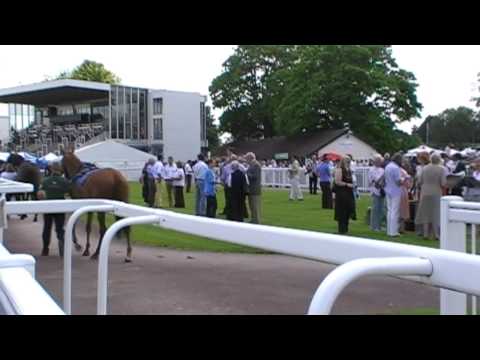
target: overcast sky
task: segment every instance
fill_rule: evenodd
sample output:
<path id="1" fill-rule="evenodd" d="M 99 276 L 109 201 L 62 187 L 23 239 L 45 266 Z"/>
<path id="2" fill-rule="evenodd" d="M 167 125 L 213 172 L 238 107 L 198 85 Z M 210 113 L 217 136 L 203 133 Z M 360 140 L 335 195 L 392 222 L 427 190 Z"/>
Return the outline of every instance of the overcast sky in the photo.
<path id="1" fill-rule="evenodd" d="M 150 46 L 9 46 L 1 45 L 0 50 L 0 88 L 3 88 L 42 81 L 48 75 L 53 76 L 64 70 L 70 70 L 87 58 L 102 63 L 121 78 L 123 84 L 151 88 L 199 92 L 207 96 L 211 80 L 221 72 L 221 65 L 233 51 L 235 45 Z M 420 101 L 424 106 L 422 117 L 439 113 L 449 107 L 474 106 L 470 100 L 476 93 L 476 82 L 477 74 L 480 70 L 480 46 L 437 46 L 403 45 L 393 47 L 394 55 L 401 67 L 414 73 L 419 83 L 417 94 Z M 403 124 L 399 127 L 408 132 L 414 124 L 419 125 L 422 120 L 418 119 L 410 123 Z M 9 114 L 6 106 L 0 104 L 0 116 Z M 220 112 L 216 111 L 214 115 L 218 116 Z"/>

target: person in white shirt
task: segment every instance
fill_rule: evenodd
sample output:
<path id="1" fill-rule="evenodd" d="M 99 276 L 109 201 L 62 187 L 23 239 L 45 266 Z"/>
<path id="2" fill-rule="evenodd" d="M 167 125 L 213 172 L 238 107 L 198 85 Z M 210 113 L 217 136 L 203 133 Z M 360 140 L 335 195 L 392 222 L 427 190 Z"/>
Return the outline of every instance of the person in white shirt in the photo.
<path id="1" fill-rule="evenodd" d="M 192 182 L 193 172 L 191 165 L 191 160 L 187 161 L 184 168 L 186 184 L 186 192 L 189 193 L 191 192 L 191 186 Z"/>
<path id="2" fill-rule="evenodd" d="M 177 208 L 185 208 L 185 204 L 183 191 L 185 184 L 185 175 L 182 162 L 178 161 L 176 164 L 177 166 L 177 170 L 174 178 L 173 179 L 172 185 L 173 185 L 175 191 L 174 195 L 175 199 L 175 203 L 174 207 Z"/>
<path id="3" fill-rule="evenodd" d="M 289 199 L 290 201 L 295 200 L 303 201 L 303 195 L 301 190 L 299 186 L 300 178 L 300 170 L 301 168 L 297 156 L 294 156 L 294 159 L 288 171 L 289 173 L 290 183 L 291 185 Z"/>
<path id="4" fill-rule="evenodd" d="M 155 207 L 160 208 L 162 207 L 162 180 L 164 171 L 163 168 L 164 168 L 163 161 L 163 156 L 159 155 L 157 160 L 153 166 L 153 171 L 155 175 L 155 179 L 157 183 L 157 190 L 155 196 Z"/>
<path id="5" fill-rule="evenodd" d="M 370 169 L 368 175 L 370 192 L 372 197 L 372 204 L 370 222 L 370 226 L 372 230 L 377 232 L 381 231 L 381 224 L 384 217 L 385 199 L 385 195 L 381 181 L 384 175 L 384 170 L 382 166 L 384 160 L 380 155 L 376 155 L 373 161 L 374 167 Z"/>
<path id="6" fill-rule="evenodd" d="M 174 180 L 177 176 L 177 172 L 178 170 L 176 165 L 173 161 L 173 157 L 169 156 L 168 158 L 168 162 L 164 167 L 164 174 L 163 176 L 165 181 L 168 200 L 169 206 L 171 209 L 173 206 L 173 182 Z"/>
<path id="7" fill-rule="evenodd" d="M 193 167 L 194 174 L 196 187 L 196 195 L 195 214 L 198 216 L 206 216 L 206 198 L 204 190 L 204 185 L 205 175 L 208 170 L 208 167 L 204 161 L 204 155 L 200 153 L 197 157 L 198 161 Z"/>

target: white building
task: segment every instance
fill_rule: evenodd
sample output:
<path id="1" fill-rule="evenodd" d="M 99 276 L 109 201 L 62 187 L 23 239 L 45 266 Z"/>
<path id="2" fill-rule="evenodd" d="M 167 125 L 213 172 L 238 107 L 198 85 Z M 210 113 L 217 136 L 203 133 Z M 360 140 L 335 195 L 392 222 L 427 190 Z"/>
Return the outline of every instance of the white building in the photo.
<path id="1" fill-rule="evenodd" d="M 4 144 L 8 143 L 10 135 L 9 122 L 9 117 L 7 116 L 0 116 L 0 141 Z"/>
<path id="2" fill-rule="evenodd" d="M 117 141 L 156 155 L 172 156 L 177 160 L 184 161 L 195 158 L 198 153 L 205 152 L 207 146 L 206 133 L 206 118 L 205 103 L 207 98 L 199 93 L 149 89 L 67 79 L 51 81 L 4 89 L 0 89 L 0 102 L 9 104 L 9 126 L 20 132 L 20 147 L 35 152 L 40 151 L 44 153 L 57 150 L 60 143 L 66 145 L 73 143 L 80 146 L 108 139 Z"/>

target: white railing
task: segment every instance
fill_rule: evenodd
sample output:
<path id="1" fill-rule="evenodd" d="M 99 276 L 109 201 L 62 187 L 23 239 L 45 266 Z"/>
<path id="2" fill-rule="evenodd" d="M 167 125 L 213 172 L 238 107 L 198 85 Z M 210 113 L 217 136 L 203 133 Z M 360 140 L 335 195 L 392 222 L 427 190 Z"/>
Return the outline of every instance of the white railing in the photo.
<path id="1" fill-rule="evenodd" d="M 262 170 L 262 186 L 284 188 L 290 188 L 290 180 L 288 174 L 288 168 L 273 168 L 263 167 Z M 368 192 L 368 173 L 371 167 L 357 167 L 355 171 L 358 189 L 361 192 Z M 305 173 L 305 169 L 300 169 L 300 187 L 305 189 L 309 189 L 309 175 Z"/>
<path id="2" fill-rule="evenodd" d="M 0 179 L 0 273 L 0 313 L 11 315 L 49 315 L 64 314 L 63 312 L 48 294 L 35 279 L 35 259 L 30 255 L 19 254 L 11 255 L 3 245 L 3 231 L 7 226 L 7 220 L 5 208 L 5 194 L 14 193 L 25 193 L 33 191 L 33 185 L 8 180 L 4 179 Z"/>
<path id="3" fill-rule="evenodd" d="M 466 202 L 461 197 L 453 196 L 447 196 L 442 198 L 441 207 L 441 247 L 444 249 L 477 255 L 477 227 L 480 223 L 480 203 Z M 467 294 L 446 290 L 441 290 L 441 312 L 447 314 L 471 314 L 476 315 L 478 311 L 477 300 L 477 296 L 471 294 Z M 466 273 L 465 276 L 473 276 Z M 457 276 L 452 273 L 452 277 Z"/>
<path id="4" fill-rule="evenodd" d="M 326 278 L 313 299 L 309 314 L 322 314 L 329 313 L 335 299 L 344 287 L 359 277 L 371 274 L 390 275 L 425 284 L 476 296 L 480 296 L 480 256 L 457 252 L 389 242 L 269 226 L 240 223 L 181 214 L 169 211 L 138 206 L 115 201 L 92 199 L 83 200 L 63 200 L 16 202 L 6 203 L 6 213 L 11 214 L 36 213 L 66 213 L 80 211 L 86 206 L 91 206 L 90 211 L 104 210 L 121 217 L 131 217 L 118 222 L 107 231 L 100 252 L 99 264 L 97 309 L 99 314 L 106 314 L 108 275 L 108 253 L 111 237 L 121 228 L 130 224 L 143 223 L 151 223 L 163 228 L 279 253 L 311 259 L 341 266 Z M 66 304 L 71 297 L 71 268 L 71 256 L 72 250 L 71 225 L 66 235 L 64 259 L 65 263 L 64 310 L 71 310 Z M 342 280 L 337 284 L 338 279 Z"/>

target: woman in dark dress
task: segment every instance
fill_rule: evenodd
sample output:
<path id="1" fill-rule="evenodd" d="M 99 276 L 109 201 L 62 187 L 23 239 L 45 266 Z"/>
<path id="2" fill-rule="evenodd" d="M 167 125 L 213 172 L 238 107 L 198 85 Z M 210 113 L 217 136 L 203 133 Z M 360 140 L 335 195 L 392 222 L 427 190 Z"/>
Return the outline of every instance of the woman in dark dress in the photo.
<path id="1" fill-rule="evenodd" d="M 350 157 L 345 157 L 340 161 L 339 165 L 335 171 L 335 191 L 336 195 L 335 202 L 335 219 L 338 223 L 338 230 L 339 234 L 344 234 L 348 233 L 349 220 L 355 213 L 355 205 L 353 189 L 354 185 L 353 184 L 352 173 L 350 169 Z"/>
<path id="2" fill-rule="evenodd" d="M 231 165 L 232 171 L 233 171 L 230 177 L 231 207 L 230 213 L 227 218 L 230 220 L 242 222 L 244 221 L 244 217 L 246 210 L 245 206 L 246 202 L 246 197 L 248 189 L 246 175 L 239 169 L 239 165 L 238 161 L 233 161 Z"/>

